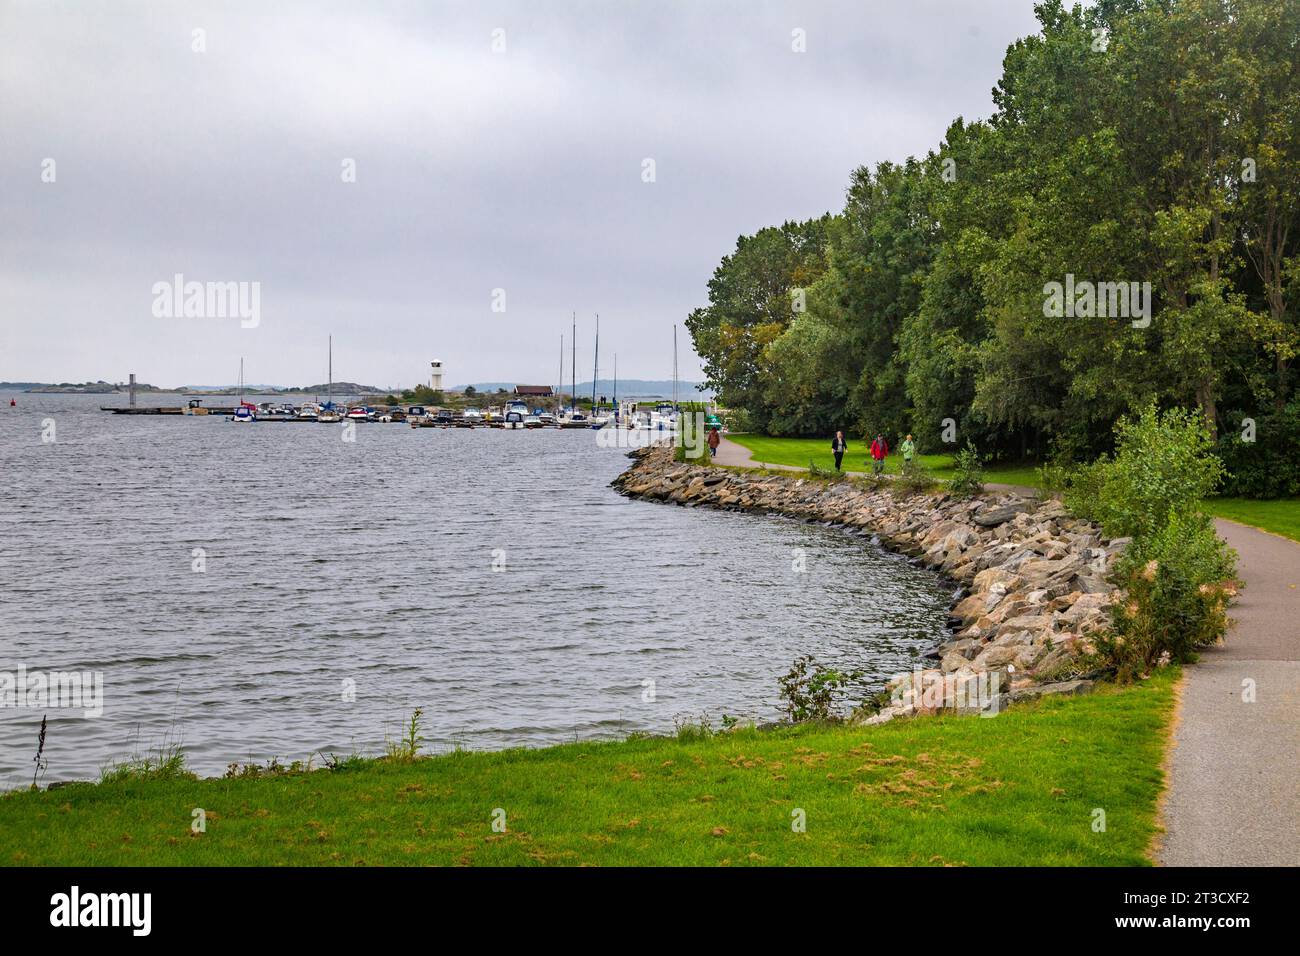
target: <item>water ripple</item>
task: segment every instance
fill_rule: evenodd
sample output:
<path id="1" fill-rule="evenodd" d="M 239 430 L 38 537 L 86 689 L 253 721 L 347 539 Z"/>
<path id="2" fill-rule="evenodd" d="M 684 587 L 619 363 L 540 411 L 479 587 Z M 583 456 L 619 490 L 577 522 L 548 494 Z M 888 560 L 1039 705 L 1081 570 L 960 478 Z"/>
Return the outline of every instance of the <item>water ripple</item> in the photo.
<path id="1" fill-rule="evenodd" d="M 104 715 L 86 719 L 80 710 L 51 711 L 47 779 L 91 778 L 110 761 L 179 737 L 198 773 L 219 774 L 231 760 L 301 759 L 320 752 L 378 752 L 416 706 L 424 709 L 429 748 L 493 748 L 671 730 L 676 717 L 726 713 L 768 720 L 778 713 L 777 679 L 800 653 L 881 676 L 905 669 L 943 630 L 949 596 L 936 579 L 854 535 L 818 524 L 626 501 L 606 487 L 627 462 L 620 452 L 597 448 L 592 433 L 412 429 L 399 425 L 360 426 L 351 445 L 330 425 L 232 425 L 216 418 L 110 416 L 93 397 L 24 395 L 0 416 L 0 482 L 7 505 L 0 514 L 0 570 L 6 582 L 0 612 L 0 672 L 28 669 L 103 671 Z M 0 785 L 15 786 L 29 778 L 40 712 L 0 708 Z M 39 441 L 45 418 L 57 423 L 57 443 Z M 808 572 L 792 570 L 800 550 Z"/>

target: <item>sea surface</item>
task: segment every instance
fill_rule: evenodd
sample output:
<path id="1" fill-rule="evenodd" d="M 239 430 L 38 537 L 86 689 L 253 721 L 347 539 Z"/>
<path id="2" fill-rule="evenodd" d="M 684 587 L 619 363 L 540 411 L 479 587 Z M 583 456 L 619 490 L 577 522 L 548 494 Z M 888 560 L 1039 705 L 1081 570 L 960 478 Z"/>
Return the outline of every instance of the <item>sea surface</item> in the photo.
<path id="1" fill-rule="evenodd" d="M 672 731 L 678 721 L 779 718 L 779 680 L 799 655 L 866 672 L 872 682 L 906 669 L 943 634 L 951 594 L 936 577 L 846 531 L 782 519 L 628 501 L 607 486 L 629 464 L 621 450 L 598 447 L 593 432 L 413 429 L 405 424 L 360 424 L 348 443 L 339 424 L 234 424 L 218 417 L 116 416 L 99 410 L 127 397 L 63 395 L 0 395 L 0 677 L 79 671 L 102 679 L 102 714 L 86 717 L 83 708 L 14 706 L 12 691 L 0 709 L 0 788 L 30 784 L 42 716 L 48 715 L 43 781 L 93 779 L 117 761 L 179 745 L 195 773 L 219 776 L 230 763 L 380 753 L 417 707 L 423 711 L 424 750 L 489 749 Z M 140 405 L 184 404 L 180 397 L 140 395 Z"/>

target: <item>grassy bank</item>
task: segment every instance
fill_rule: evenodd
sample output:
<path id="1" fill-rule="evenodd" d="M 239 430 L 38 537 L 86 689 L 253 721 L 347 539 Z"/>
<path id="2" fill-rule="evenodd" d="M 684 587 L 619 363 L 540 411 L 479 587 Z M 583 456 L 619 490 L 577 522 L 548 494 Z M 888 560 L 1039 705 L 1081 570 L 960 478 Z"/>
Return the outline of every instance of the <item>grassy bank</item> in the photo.
<path id="1" fill-rule="evenodd" d="M 1203 503 L 1207 512 L 1300 541 L 1300 498 L 1264 501 L 1239 498 L 1213 498 Z M 807 468 L 810 460 L 820 467 L 833 469 L 834 463 L 828 439 L 777 438 L 745 434 L 727 437 L 751 451 L 755 462 Z M 985 482 L 1035 487 L 1038 483 L 1037 467 L 1031 464 L 1009 465 L 992 464 L 984 467 Z M 953 477 L 953 456 L 946 455 L 918 455 L 917 459 L 940 480 Z M 867 453 L 861 442 L 851 443 L 844 461 L 844 469 L 854 471 L 868 471 Z M 886 474 L 898 474 L 903 461 L 896 451 L 887 458 Z"/>
<path id="2" fill-rule="evenodd" d="M 778 464 L 807 468 L 810 461 L 821 467 L 833 469 L 834 459 L 830 449 L 830 439 L 778 438 L 748 434 L 728 435 L 730 440 L 749 449 L 756 463 Z M 990 465 L 985 467 L 985 479 L 989 482 L 1020 485 L 1032 487 L 1038 483 L 1034 465 Z M 915 459 L 940 479 L 947 479 L 953 477 L 953 456 L 949 454 L 934 455 L 917 455 Z M 851 471 L 869 471 L 867 444 L 850 439 L 842 467 Z M 901 470 L 902 458 L 896 449 L 892 449 L 886 460 L 886 474 L 897 474 Z"/>
<path id="3" fill-rule="evenodd" d="M 700 737 L 566 745 L 543 750 L 456 754 L 408 762 L 368 761 L 346 769 L 245 779 L 129 780 L 0 797 L 0 863 L 24 865 L 594 864 L 773 865 L 796 864 L 1141 865 L 1153 833 L 1165 733 L 1171 716 L 1173 672 L 1163 672 L 1141 685 L 1013 708 L 994 718 L 922 718 L 870 728 L 807 726 L 765 733 L 751 730 Z M 207 812 L 207 832 L 190 833 L 194 808 Z M 494 809 L 505 810 L 506 833 L 492 832 Z M 794 811 L 806 813 L 806 832 L 791 831 Z M 1105 811 L 1105 833 L 1092 829 L 1097 808 Z"/>
<path id="4" fill-rule="evenodd" d="M 1260 500 L 1237 498 L 1214 498 L 1204 502 L 1206 511 L 1216 516 L 1232 520 L 1300 541 L 1300 498 L 1268 500 Z"/>

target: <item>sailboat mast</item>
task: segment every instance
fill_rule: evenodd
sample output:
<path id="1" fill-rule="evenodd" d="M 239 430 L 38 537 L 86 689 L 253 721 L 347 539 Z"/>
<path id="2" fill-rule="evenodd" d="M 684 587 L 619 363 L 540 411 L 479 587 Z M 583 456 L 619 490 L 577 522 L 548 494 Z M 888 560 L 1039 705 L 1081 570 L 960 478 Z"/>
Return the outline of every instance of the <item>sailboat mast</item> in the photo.
<path id="1" fill-rule="evenodd" d="M 556 398 L 558 404 L 560 393 L 562 392 L 563 376 L 563 347 L 564 337 L 561 333 L 560 352 L 559 373 L 556 390 Z M 559 407 L 557 403 L 557 412 Z"/>
<path id="2" fill-rule="evenodd" d="M 677 352 L 677 340 L 676 323 L 673 327 L 673 396 L 674 412 L 677 412 L 678 398 L 678 375 Z"/>
<path id="3" fill-rule="evenodd" d="M 571 372 L 571 396 L 570 416 L 572 417 L 576 412 L 576 312 L 574 312 L 572 320 L 571 351 L 572 349 Z"/>
<path id="4" fill-rule="evenodd" d="M 595 351 L 593 365 L 592 400 L 593 416 L 595 412 L 598 369 L 599 339 L 599 317 L 597 313 L 595 319 L 596 324 L 595 341 Z"/>

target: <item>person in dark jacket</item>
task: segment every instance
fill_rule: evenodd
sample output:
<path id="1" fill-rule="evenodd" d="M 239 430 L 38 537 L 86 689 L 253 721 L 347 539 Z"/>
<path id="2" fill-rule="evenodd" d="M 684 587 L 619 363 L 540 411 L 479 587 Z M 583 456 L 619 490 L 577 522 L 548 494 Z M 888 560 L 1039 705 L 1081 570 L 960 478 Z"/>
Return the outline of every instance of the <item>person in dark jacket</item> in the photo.
<path id="1" fill-rule="evenodd" d="M 842 431 L 837 431 L 831 445 L 834 457 L 835 467 L 836 471 L 840 471 L 842 459 L 845 453 L 847 445 Z"/>
<path id="2" fill-rule="evenodd" d="M 707 437 L 707 442 L 710 452 L 710 457 L 716 457 L 717 452 L 721 439 L 720 433 L 718 427 L 714 426 L 710 431 Z"/>

